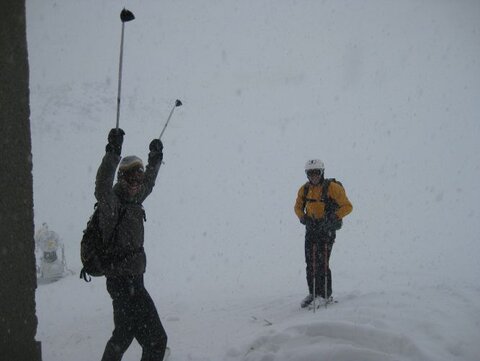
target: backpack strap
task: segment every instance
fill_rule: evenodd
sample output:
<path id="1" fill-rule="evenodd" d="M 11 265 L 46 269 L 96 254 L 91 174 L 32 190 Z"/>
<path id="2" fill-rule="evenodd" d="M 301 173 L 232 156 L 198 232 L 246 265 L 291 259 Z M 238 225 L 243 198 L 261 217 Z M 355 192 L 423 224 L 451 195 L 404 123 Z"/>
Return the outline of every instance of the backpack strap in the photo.
<path id="1" fill-rule="evenodd" d="M 307 197 L 309 190 L 309 182 L 308 182 L 304 184 L 303 201 L 303 207 L 302 207 L 304 210 L 307 202 Z"/>
<path id="2" fill-rule="evenodd" d="M 116 223 L 114 227 L 111 235 L 109 241 L 109 245 L 111 245 L 116 234 L 118 226 L 126 213 L 127 209 L 126 207 L 120 207 L 120 210 L 118 218 Z"/>
<path id="3" fill-rule="evenodd" d="M 333 198 L 329 197 L 328 192 L 331 183 L 334 182 L 340 185 L 342 184 L 334 178 L 325 178 L 322 184 L 322 193 L 319 199 L 315 199 L 307 198 L 309 187 L 308 183 L 304 185 L 304 208 L 307 202 L 321 202 L 325 204 L 325 214 L 324 212 L 325 226 L 329 228 L 325 228 L 324 231 L 326 231 L 329 238 L 332 243 L 334 242 L 337 230 L 339 230 L 342 226 L 342 219 L 334 222 L 331 221 L 336 218 L 330 215 L 334 214 L 339 207 L 338 203 Z"/>
<path id="4" fill-rule="evenodd" d="M 303 208 L 305 208 L 307 202 L 320 202 L 325 203 L 325 208 L 326 214 L 330 213 L 335 212 L 338 207 L 338 205 L 335 200 L 328 196 L 328 191 L 331 183 L 334 182 L 340 183 L 333 178 L 327 178 L 323 180 L 322 189 L 322 193 L 319 199 L 307 198 L 309 190 L 309 184 L 308 182 L 304 184 L 303 201 L 304 201 Z"/>
<path id="5" fill-rule="evenodd" d="M 338 203 L 332 198 L 328 196 L 328 190 L 331 183 L 333 182 L 337 183 L 341 185 L 340 181 L 339 183 L 335 178 L 328 178 L 330 179 L 325 179 L 323 186 L 322 193 L 322 200 L 325 204 L 325 213 L 327 217 L 331 214 L 336 212 L 336 211 L 339 207 Z"/>
<path id="6" fill-rule="evenodd" d="M 320 199 L 323 203 L 327 203 L 330 198 L 329 196 L 328 198 L 328 192 L 330 184 L 332 181 L 332 179 L 328 178 L 326 179 L 324 179 L 322 186 L 322 194 Z"/>
<path id="7" fill-rule="evenodd" d="M 80 278 L 82 278 L 86 281 L 84 282 L 91 282 L 91 277 L 86 273 L 85 268 L 82 268 L 80 272 Z"/>

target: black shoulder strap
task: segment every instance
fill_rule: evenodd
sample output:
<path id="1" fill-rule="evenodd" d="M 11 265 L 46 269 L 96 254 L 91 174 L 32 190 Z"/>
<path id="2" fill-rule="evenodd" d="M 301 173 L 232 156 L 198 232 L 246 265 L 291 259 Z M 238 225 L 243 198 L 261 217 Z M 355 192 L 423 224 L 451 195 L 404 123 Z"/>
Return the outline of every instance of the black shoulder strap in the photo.
<path id="1" fill-rule="evenodd" d="M 303 208 L 305 208 L 307 202 L 317 202 L 319 201 L 325 204 L 325 212 L 326 216 L 334 212 L 338 209 L 338 205 L 336 201 L 332 198 L 328 196 L 328 191 L 331 183 L 334 182 L 341 184 L 341 183 L 337 181 L 333 178 L 327 178 L 323 180 L 322 189 L 322 193 L 319 200 L 315 199 L 308 199 L 307 197 L 309 190 L 309 185 L 307 182 L 304 186 L 303 202 Z"/>
<path id="2" fill-rule="evenodd" d="M 115 235 L 116 235 L 117 229 L 121 221 L 126 213 L 127 209 L 126 207 L 120 207 L 120 210 L 118 218 L 113 230 L 112 233 L 110 240 L 110 244 L 112 242 Z"/>
<path id="3" fill-rule="evenodd" d="M 330 184 L 333 182 L 340 183 L 333 178 L 325 178 L 322 184 L 322 193 L 320 197 L 320 199 L 308 199 L 307 197 L 309 190 L 309 183 L 307 182 L 304 186 L 304 195 L 303 193 L 304 206 L 305 208 L 306 202 L 315 202 L 319 201 L 326 204 L 327 208 L 331 208 L 336 206 L 337 205 L 335 200 L 328 196 L 328 192 Z"/>
<path id="4" fill-rule="evenodd" d="M 329 198 L 328 196 L 328 192 L 330 184 L 332 181 L 333 180 L 329 178 L 325 178 L 322 185 L 322 191 L 321 200 L 323 203 L 327 203 Z"/>
<path id="5" fill-rule="evenodd" d="M 305 209 L 306 204 L 307 200 L 307 196 L 309 191 L 309 184 L 308 182 L 304 184 L 303 201 L 303 209 Z"/>
<path id="6" fill-rule="evenodd" d="M 304 206 L 305 208 L 306 203 L 309 202 L 317 202 L 319 201 L 324 203 L 327 202 L 328 193 L 328 189 L 331 179 L 325 179 L 322 184 L 322 193 L 320 197 L 320 199 L 307 198 L 307 197 L 309 190 L 309 182 L 305 183 L 304 188 L 303 196 Z"/>
<path id="7" fill-rule="evenodd" d="M 338 208 L 339 207 L 335 199 L 332 198 L 328 196 L 328 192 L 330 184 L 333 182 L 338 183 L 341 185 L 340 181 L 339 183 L 335 178 L 327 178 L 329 179 L 325 179 L 323 186 L 322 193 L 322 200 L 325 204 L 325 210 L 327 214 L 334 213 Z"/>

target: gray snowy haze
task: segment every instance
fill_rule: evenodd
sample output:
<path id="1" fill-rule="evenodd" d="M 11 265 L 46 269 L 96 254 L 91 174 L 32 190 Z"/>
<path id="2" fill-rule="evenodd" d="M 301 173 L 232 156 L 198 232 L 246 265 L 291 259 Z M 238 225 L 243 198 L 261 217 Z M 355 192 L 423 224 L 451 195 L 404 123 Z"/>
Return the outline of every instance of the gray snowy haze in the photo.
<path id="1" fill-rule="evenodd" d="M 123 1 L 26 0 L 29 60 L 35 227 L 45 222 L 62 236 L 69 268 L 77 274 L 37 289 L 38 335 L 46 361 L 99 359 L 112 328 L 111 303 L 101 278 L 87 285 L 78 280 L 80 239 L 95 202 L 93 191 L 96 171 L 104 152 L 108 132 L 115 124 L 121 23 L 118 14 L 125 5 L 137 18 L 126 24 L 120 126 L 126 133 L 122 155 L 134 154 L 146 159 L 149 141 L 158 136 L 177 97 L 185 104 L 176 110 L 164 136 L 164 161 L 154 191 L 144 204 L 147 215 L 145 242 L 148 263 L 145 279 L 166 328 L 172 350 L 171 360 L 317 360 L 316 356 L 338 360 L 478 360 L 480 328 L 480 261 L 479 217 L 480 191 L 480 1 L 381 1 L 209 0 Z M 332 258 L 334 293 L 339 298 L 338 311 L 331 309 L 313 316 L 297 308 L 307 291 L 303 248 L 304 231 L 293 211 L 297 190 L 306 180 L 303 167 L 308 158 L 321 158 L 326 164 L 326 176 L 341 180 L 354 207 L 337 237 Z M 124 357 L 128 361 L 140 358 L 137 345 Z M 257 321 L 266 318 L 274 324 L 269 328 Z M 360 336 L 354 325 L 368 326 Z M 318 330 L 320 337 L 309 343 L 308 338 Z M 339 344 L 350 344 L 348 349 L 335 348 Z"/>

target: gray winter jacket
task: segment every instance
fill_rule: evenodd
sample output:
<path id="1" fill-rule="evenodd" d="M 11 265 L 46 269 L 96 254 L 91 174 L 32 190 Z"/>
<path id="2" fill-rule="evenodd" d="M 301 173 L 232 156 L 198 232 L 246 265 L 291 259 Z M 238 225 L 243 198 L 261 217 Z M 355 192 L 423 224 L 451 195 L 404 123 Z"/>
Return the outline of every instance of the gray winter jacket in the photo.
<path id="1" fill-rule="evenodd" d="M 120 161 L 120 156 L 112 152 L 107 151 L 97 172 L 95 188 L 95 196 L 98 202 L 99 214 L 99 222 L 103 235 L 103 240 L 112 256 L 111 266 L 105 272 L 105 276 L 120 276 L 139 275 L 144 273 L 146 268 L 146 255 L 143 248 L 144 242 L 144 225 L 145 215 L 142 203 L 152 191 L 161 163 L 161 156 L 154 152 L 149 152 L 149 160 L 146 167 L 144 180 L 140 191 L 135 197 L 130 199 L 119 183 L 113 185 L 116 169 Z M 118 221 L 118 225 L 114 233 L 114 231 Z"/>

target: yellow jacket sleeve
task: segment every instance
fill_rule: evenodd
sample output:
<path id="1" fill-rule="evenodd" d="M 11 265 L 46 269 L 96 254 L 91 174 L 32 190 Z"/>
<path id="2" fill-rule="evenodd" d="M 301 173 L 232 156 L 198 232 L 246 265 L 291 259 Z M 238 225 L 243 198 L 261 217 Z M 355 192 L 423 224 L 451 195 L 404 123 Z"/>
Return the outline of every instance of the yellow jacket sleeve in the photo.
<path id="1" fill-rule="evenodd" d="M 336 215 L 341 219 L 347 215 L 352 212 L 353 207 L 346 195 L 345 190 L 339 183 L 331 182 L 329 187 L 328 192 L 329 197 L 335 200 L 339 207 L 336 211 Z"/>
<path id="2" fill-rule="evenodd" d="M 294 208 L 295 213 L 300 220 L 305 214 L 304 207 L 305 207 L 304 190 L 305 185 L 303 185 L 299 190 L 297 194 L 297 196 Z"/>

